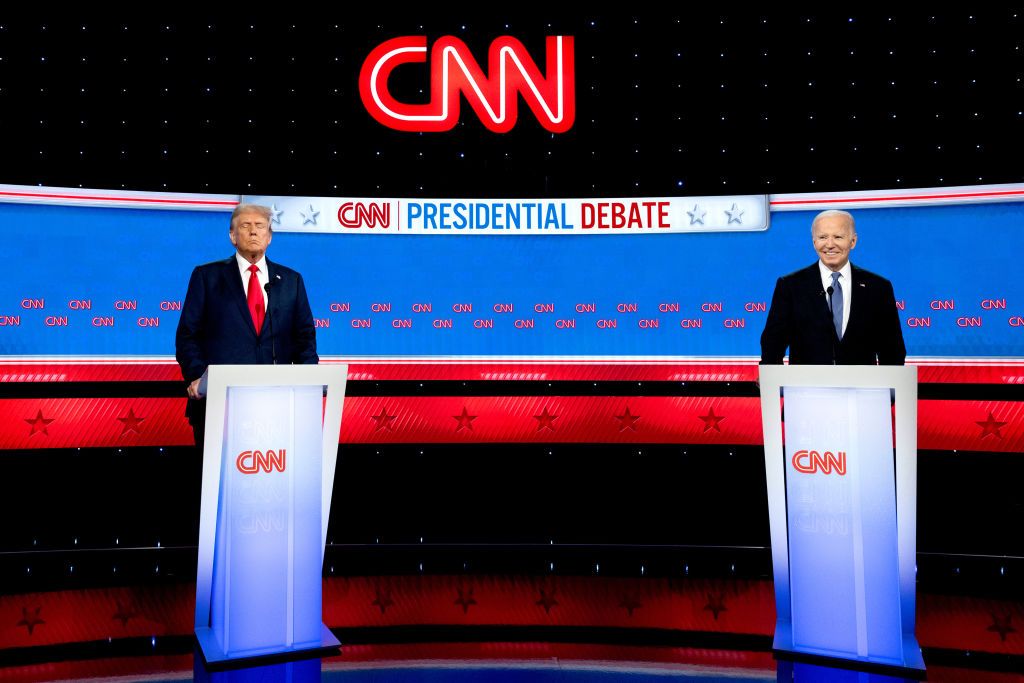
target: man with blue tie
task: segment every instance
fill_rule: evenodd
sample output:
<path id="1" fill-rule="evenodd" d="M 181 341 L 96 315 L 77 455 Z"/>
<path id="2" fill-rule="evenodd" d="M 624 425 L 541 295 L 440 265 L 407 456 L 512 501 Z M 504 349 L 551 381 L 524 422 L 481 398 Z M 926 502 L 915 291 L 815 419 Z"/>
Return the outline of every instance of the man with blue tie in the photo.
<path id="1" fill-rule="evenodd" d="M 818 214 L 812 223 L 812 241 L 819 258 L 817 263 L 778 279 L 764 330 L 761 336 L 761 364 L 781 364 L 788 347 L 790 364 L 903 365 L 906 351 L 892 285 L 887 279 L 851 264 L 848 257 L 858 242 L 854 219 L 847 211 L 827 210 Z"/>
<path id="2" fill-rule="evenodd" d="M 186 412 L 193 429 L 197 445 L 201 445 L 205 419 L 205 402 L 200 393 L 200 378 L 210 364 L 318 364 L 314 323 L 302 277 L 294 270 L 267 260 L 265 254 L 272 240 L 271 211 L 268 207 L 251 204 L 239 204 L 230 216 L 229 237 L 237 252 L 229 258 L 196 267 L 191 275 L 176 334 L 176 357 L 187 384 L 188 402 Z"/>

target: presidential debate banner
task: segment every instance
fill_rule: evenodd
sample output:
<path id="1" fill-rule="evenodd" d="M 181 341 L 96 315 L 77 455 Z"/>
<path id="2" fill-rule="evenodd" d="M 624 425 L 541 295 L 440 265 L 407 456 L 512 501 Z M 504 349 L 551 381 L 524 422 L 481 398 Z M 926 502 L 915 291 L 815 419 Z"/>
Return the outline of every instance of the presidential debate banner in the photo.
<path id="1" fill-rule="evenodd" d="M 351 358 L 538 358 L 754 360 L 777 277 L 816 262 L 809 227 L 816 212 L 829 207 L 853 212 L 859 238 L 851 261 L 893 281 L 909 355 L 924 360 L 1024 357 L 1024 290 L 1016 252 L 997 236 L 1024 223 L 1024 184 L 867 192 L 757 196 L 542 199 L 250 197 L 0 186 L 0 220 L 3 226 L 6 267 L 0 293 L 0 355 L 8 359 L 40 357 L 172 358 L 174 334 L 191 271 L 196 265 L 229 257 L 228 217 L 238 201 L 257 201 L 272 207 L 275 231 L 267 258 L 298 270 L 304 277 L 315 319 L 321 356 Z"/>

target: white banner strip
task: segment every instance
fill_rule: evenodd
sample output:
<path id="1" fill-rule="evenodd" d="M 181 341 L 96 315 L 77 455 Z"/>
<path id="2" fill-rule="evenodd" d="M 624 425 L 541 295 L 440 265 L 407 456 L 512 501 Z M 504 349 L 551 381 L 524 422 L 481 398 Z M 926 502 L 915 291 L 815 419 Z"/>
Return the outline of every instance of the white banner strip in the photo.
<path id="1" fill-rule="evenodd" d="M 771 212 L 806 210 L 888 208 L 896 207 L 1024 201 L 1024 184 L 987 185 L 934 188 L 906 188 L 886 190 L 780 194 L 770 196 Z"/>
<path id="2" fill-rule="evenodd" d="M 280 231 L 350 234 L 477 235 L 623 235 L 742 231 L 763 231 L 769 227 L 768 195 L 574 199 L 422 199 L 243 196 L 242 202 L 271 206 L 274 229 Z"/>
<path id="3" fill-rule="evenodd" d="M 508 232 L 566 234 L 578 229 L 579 233 L 694 232 L 724 230 L 763 230 L 754 214 L 746 213 L 729 221 L 733 200 L 737 201 L 737 210 L 749 210 L 739 200 L 748 196 L 593 199 L 529 199 L 525 200 L 463 199 L 441 200 L 371 198 L 326 198 L 335 216 L 348 203 L 344 220 L 337 218 L 334 230 L 325 228 L 320 198 L 256 196 L 198 193 L 184 193 L 33 186 L 0 184 L 0 203 L 18 203 L 152 209 L 230 211 L 241 201 L 273 204 L 287 200 L 298 213 L 290 217 L 305 232 L 342 232 L 341 227 L 380 228 L 385 217 L 390 221 L 392 205 L 398 221 L 398 203 L 418 205 L 412 211 L 423 210 L 408 224 L 428 226 L 424 232 L 463 231 L 481 235 Z M 759 202 L 766 201 L 765 226 L 768 221 L 767 212 L 820 210 L 830 208 L 875 208 L 1024 201 L 1024 183 L 928 188 L 911 188 L 813 193 L 793 193 L 751 196 Z M 494 228 L 492 219 L 500 219 L 503 226 L 518 219 L 520 228 Z M 481 227 L 485 212 L 492 228 Z M 510 204 L 511 209 L 489 205 Z M 563 204 L 565 208 L 565 220 L 560 220 Z M 473 211 L 481 212 L 479 221 Z"/>
<path id="4" fill-rule="evenodd" d="M 0 203 L 19 203 L 100 207 L 160 209 L 226 211 L 232 211 L 238 203 L 239 195 L 207 194 L 135 191 L 12 185 L 0 184 Z"/>

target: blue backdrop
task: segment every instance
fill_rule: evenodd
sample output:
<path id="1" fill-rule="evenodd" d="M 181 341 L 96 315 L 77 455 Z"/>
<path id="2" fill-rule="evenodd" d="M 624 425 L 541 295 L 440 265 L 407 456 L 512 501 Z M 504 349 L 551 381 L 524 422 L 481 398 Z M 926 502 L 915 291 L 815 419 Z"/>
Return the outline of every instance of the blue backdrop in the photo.
<path id="1" fill-rule="evenodd" d="M 419 355 L 758 356 L 760 334 L 776 277 L 816 261 L 810 239 L 810 212 L 777 212 L 766 232 L 710 234 L 563 236 L 370 236 L 276 232 L 267 256 L 303 273 L 317 324 L 320 355 Z M 197 264 L 231 256 L 227 213 L 15 204 L 0 204 L 6 270 L 0 290 L 0 355 L 173 355 L 175 328 L 191 270 Z M 1024 294 L 1014 242 L 998 236 L 1015 232 L 1024 217 L 1024 202 L 857 210 L 859 241 L 851 260 L 894 281 L 909 353 L 913 356 L 1024 356 L 1024 331 L 1015 316 L 1024 316 Z M 453 313 L 453 305 L 472 304 L 472 312 Z M 512 312 L 495 313 L 494 304 L 512 304 Z M 413 312 L 413 304 L 431 304 L 431 312 Z M 515 320 L 532 320 L 534 327 L 517 328 Z M 577 313 L 577 305 L 594 305 L 594 312 Z M 598 321 L 615 321 L 616 328 L 600 328 Z M 537 313 L 536 304 L 554 309 Z"/>

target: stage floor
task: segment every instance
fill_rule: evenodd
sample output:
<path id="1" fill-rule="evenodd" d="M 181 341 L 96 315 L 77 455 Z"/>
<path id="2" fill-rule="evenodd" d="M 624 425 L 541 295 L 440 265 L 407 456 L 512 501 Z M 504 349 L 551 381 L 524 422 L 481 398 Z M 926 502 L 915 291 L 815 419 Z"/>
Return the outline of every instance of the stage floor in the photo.
<path id="1" fill-rule="evenodd" d="M 348 645 L 337 656 L 213 672 L 208 671 L 197 654 L 189 652 L 72 660 L 56 657 L 53 661 L 0 668 L 0 681 L 166 681 L 289 681 L 399 682 L 462 683 L 482 681 L 509 683 L 524 681 L 552 683 L 700 681 L 704 683 L 739 681 L 869 681 L 873 683 L 906 680 L 901 678 L 812 665 L 775 661 L 769 652 L 693 648 L 527 642 L 484 642 Z M 938 666 L 929 666 L 928 681 L 1010 682 L 1024 680 L 1022 673 Z M 191 644 L 185 639 L 162 644 L 158 650 L 185 649 Z"/>

